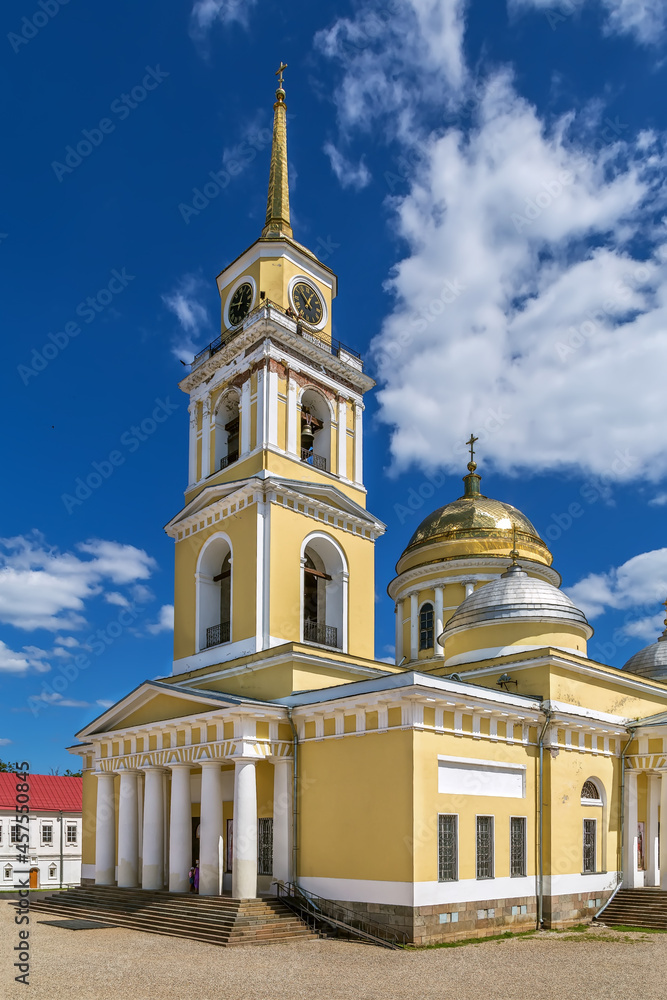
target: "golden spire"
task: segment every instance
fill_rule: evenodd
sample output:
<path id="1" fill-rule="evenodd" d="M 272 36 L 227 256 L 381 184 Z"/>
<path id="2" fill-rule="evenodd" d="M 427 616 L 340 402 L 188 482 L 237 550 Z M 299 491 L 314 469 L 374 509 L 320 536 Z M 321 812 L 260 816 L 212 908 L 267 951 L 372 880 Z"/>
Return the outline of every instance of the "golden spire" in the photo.
<path id="1" fill-rule="evenodd" d="M 481 476 L 475 472 L 477 465 L 474 461 L 474 444 L 480 439 L 471 433 L 470 439 L 465 443 L 470 449 L 470 461 L 467 465 L 468 475 L 463 478 L 465 486 L 464 497 L 477 497 L 481 496 L 480 488 Z"/>
<path id="2" fill-rule="evenodd" d="M 283 62 L 276 73 L 279 79 L 274 106 L 274 118 L 272 147 L 266 221 L 262 236 L 271 238 L 294 237 L 290 223 L 286 120 L 285 91 L 283 85 L 283 73 L 287 66 Z"/>

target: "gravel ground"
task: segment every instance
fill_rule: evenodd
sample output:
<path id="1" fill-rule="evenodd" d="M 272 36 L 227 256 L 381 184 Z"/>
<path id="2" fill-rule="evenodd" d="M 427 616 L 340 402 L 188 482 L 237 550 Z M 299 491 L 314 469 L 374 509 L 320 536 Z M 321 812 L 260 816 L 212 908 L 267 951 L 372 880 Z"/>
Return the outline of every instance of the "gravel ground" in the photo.
<path id="1" fill-rule="evenodd" d="M 506 1000 L 617 1000 L 623 996 L 643 1000 L 664 1000 L 666 994 L 667 934 L 619 933 L 602 928 L 582 933 L 551 933 L 464 946 L 403 953 L 339 941 L 318 941 L 225 949 L 210 945 L 114 928 L 73 931 L 41 924 L 51 916 L 33 911 L 30 924 L 31 996 L 43 1000 L 266 1000 L 325 998 L 329 1000 L 431 1000 Z M 22 985 L 14 982 L 12 948 L 17 942 L 12 907 L 0 902 L 0 998 L 26 997 Z"/>

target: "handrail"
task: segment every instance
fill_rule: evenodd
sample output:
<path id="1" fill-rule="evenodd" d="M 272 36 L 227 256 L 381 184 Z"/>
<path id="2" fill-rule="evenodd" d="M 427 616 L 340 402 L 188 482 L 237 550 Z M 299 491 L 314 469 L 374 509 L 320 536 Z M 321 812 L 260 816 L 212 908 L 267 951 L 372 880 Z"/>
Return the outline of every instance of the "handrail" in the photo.
<path id="1" fill-rule="evenodd" d="M 191 371 L 195 369 L 200 363 L 220 350 L 238 336 L 244 330 L 248 320 L 255 317 L 264 309 L 272 309 L 291 322 L 296 322 L 291 318 L 286 315 L 284 309 L 279 305 L 271 300 L 264 298 L 258 306 L 253 309 L 239 326 L 225 330 L 213 341 L 196 355 L 190 365 Z M 296 324 L 296 333 L 331 354 L 340 357 L 341 350 L 352 358 L 363 367 L 361 354 L 338 340 L 328 339 L 318 336 L 316 332 L 304 328 L 303 323 L 297 319 Z"/>
<path id="2" fill-rule="evenodd" d="M 361 916 L 355 911 L 337 902 L 322 897 L 291 882 L 275 881 L 277 896 L 298 913 L 306 923 L 314 928 L 323 923 L 340 931 L 344 931 L 348 936 L 355 937 L 392 949 L 404 948 L 409 942 L 409 936 L 404 932 L 393 931 L 386 927 Z"/>

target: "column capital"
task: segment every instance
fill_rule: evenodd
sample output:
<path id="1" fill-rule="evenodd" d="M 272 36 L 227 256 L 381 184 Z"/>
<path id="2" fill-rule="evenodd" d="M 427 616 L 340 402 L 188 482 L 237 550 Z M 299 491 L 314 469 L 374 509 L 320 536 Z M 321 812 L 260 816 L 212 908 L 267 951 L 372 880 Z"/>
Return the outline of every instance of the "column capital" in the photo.
<path id="1" fill-rule="evenodd" d="M 166 766 L 167 770 L 184 769 L 192 770 L 193 765 L 192 762 L 176 761 L 177 762 L 168 763 Z"/>
<path id="2" fill-rule="evenodd" d="M 143 773 L 149 773 L 149 772 L 166 774 L 168 769 L 162 765 L 154 764 L 148 764 L 141 767 L 140 770 Z"/>

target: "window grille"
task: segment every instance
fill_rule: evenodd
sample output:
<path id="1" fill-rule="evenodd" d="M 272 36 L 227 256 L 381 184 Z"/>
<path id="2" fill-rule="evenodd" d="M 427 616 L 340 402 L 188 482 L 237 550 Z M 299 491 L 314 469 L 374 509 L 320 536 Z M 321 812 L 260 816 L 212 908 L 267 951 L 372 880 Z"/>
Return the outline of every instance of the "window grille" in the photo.
<path id="1" fill-rule="evenodd" d="M 596 821 L 592 819 L 585 819 L 583 833 L 583 872 L 588 873 L 596 872 Z"/>
<path id="2" fill-rule="evenodd" d="M 77 829 L 76 824 L 67 824 L 66 831 L 66 845 L 77 845 Z"/>
<path id="3" fill-rule="evenodd" d="M 510 834 L 510 875 L 513 877 L 521 877 L 526 875 L 526 817 L 512 817 L 510 823 L 511 823 Z"/>
<path id="4" fill-rule="evenodd" d="M 273 871 L 273 818 L 258 818 L 258 875 L 271 875 Z"/>
<path id="5" fill-rule="evenodd" d="M 481 879 L 489 879 L 494 877 L 494 866 L 493 861 L 494 845 L 493 816 L 477 816 L 476 845 L 476 878 Z"/>
<path id="6" fill-rule="evenodd" d="M 206 646 L 207 648 L 230 641 L 230 622 L 226 621 L 206 629 Z"/>
<path id="7" fill-rule="evenodd" d="M 457 870 L 458 854 L 457 815 L 440 814 L 438 818 L 438 881 L 457 881 Z"/>
<path id="8" fill-rule="evenodd" d="M 49 846 L 53 844 L 53 839 L 52 824 L 44 824 L 41 829 L 42 843 L 43 846 Z"/>
<path id="9" fill-rule="evenodd" d="M 19 831 L 19 824 L 12 824 L 10 828 L 10 843 L 13 845 L 19 843 L 21 835 Z"/>
<path id="10" fill-rule="evenodd" d="M 600 792 L 596 784 L 591 780 L 586 780 L 583 785 L 581 793 L 581 800 L 592 800 L 598 802 L 601 800 Z"/>
<path id="11" fill-rule="evenodd" d="M 422 606 L 419 618 L 419 633 L 420 637 L 419 644 L 419 649 L 424 650 L 429 649 L 434 647 L 434 613 L 432 604 L 428 603 Z"/>
<path id="12" fill-rule="evenodd" d="M 57 877 L 57 868 L 55 864 L 52 864 L 49 868 L 49 878 L 54 879 Z"/>
<path id="13" fill-rule="evenodd" d="M 338 635 L 338 631 L 337 627 L 328 625 L 313 619 L 304 619 L 304 640 L 315 642 L 322 645 L 326 645 L 335 648 L 339 648 Z"/>

